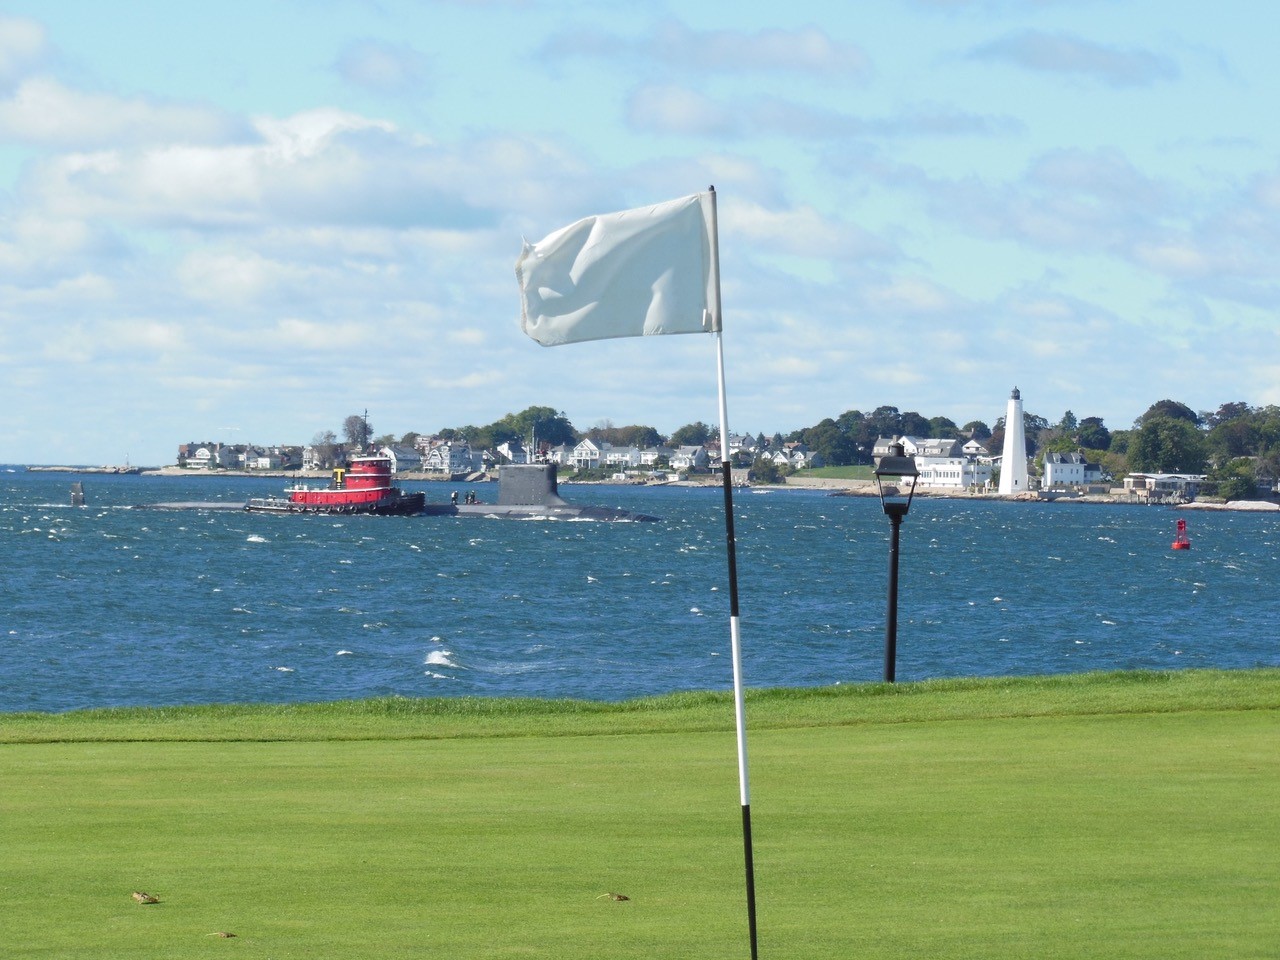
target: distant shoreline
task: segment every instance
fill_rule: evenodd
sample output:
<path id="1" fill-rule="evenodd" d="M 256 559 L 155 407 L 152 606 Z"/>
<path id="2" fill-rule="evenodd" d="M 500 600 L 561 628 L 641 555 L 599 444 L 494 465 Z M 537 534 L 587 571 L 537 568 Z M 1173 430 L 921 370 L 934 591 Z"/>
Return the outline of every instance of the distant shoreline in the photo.
<path id="1" fill-rule="evenodd" d="M 1263 500 L 1216 502 L 1195 501 L 1175 504 L 1149 504 L 1142 500 L 1103 494 L 1081 494 L 1032 492 L 1009 496 L 983 491 L 961 491 L 939 488 L 917 488 L 916 496 L 927 499 L 992 500 L 1040 503 L 1078 503 L 1167 506 L 1189 510 L 1256 512 L 1280 512 L 1280 502 Z M 27 472 L 99 475 L 130 475 L 164 477 L 277 478 L 304 480 L 320 480 L 330 477 L 330 470 L 255 471 L 233 470 L 193 470 L 172 465 L 162 467 L 25 465 Z M 753 491 L 823 490 L 834 496 L 878 496 L 874 481 L 865 480 L 792 476 L 784 484 L 752 486 Z M 492 477 L 467 481 L 421 472 L 406 471 L 396 475 L 403 481 L 437 483 L 492 483 Z M 683 481 L 664 481 L 663 486 L 720 486 L 720 476 L 713 474 L 704 479 Z M 563 477 L 559 483 L 588 485 L 610 481 L 578 481 Z"/>

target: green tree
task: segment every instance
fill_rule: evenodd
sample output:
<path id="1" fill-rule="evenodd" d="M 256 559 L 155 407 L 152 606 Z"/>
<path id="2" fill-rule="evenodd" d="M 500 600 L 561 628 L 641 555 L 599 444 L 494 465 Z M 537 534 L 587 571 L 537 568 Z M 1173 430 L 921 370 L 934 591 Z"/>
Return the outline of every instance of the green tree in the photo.
<path id="1" fill-rule="evenodd" d="M 1165 418 L 1183 421 L 1199 426 L 1202 422 L 1201 417 L 1189 407 L 1179 402 L 1168 399 L 1164 399 L 1152 405 L 1135 423 L 1135 427 L 1139 427 L 1149 420 L 1157 418 Z"/>
<path id="2" fill-rule="evenodd" d="M 1240 401 L 1222 404 L 1215 413 L 1204 415 L 1202 419 L 1211 428 L 1231 421 L 1250 416 L 1255 412 L 1247 403 Z"/>
<path id="3" fill-rule="evenodd" d="M 372 436 L 372 428 L 368 420 L 367 415 L 353 414 L 344 419 L 342 428 L 344 437 L 347 443 L 357 450 L 362 450 L 367 447 Z"/>
<path id="4" fill-rule="evenodd" d="M 990 438 L 992 433 L 991 429 L 984 421 L 976 420 L 965 424 L 962 429 L 963 434 L 979 442 L 982 442 Z"/>
<path id="5" fill-rule="evenodd" d="M 902 416 L 897 407 L 891 406 L 880 406 L 871 412 L 866 419 L 870 432 L 870 438 L 872 442 L 881 437 L 893 437 L 900 436 L 908 432 L 902 426 Z"/>
<path id="6" fill-rule="evenodd" d="M 1134 433 L 1129 444 L 1128 459 L 1130 469 L 1143 472 L 1203 473 L 1207 454 L 1206 438 L 1194 423 L 1182 418 L 1155 416 L 1146 419 Z"/>
<path id="7" fill-rule="evenodd" d="M 1257 482 L 1254 461 L 1247 458 L 1235 458 L 1210 472 L 1208 479 L 1216 483 L 1217 495 L 1225 500 L 1245 500 L 1258 499 Z"/>
<path id="8" fill-rule="evenodd" d="M 602 441 L 620 447 L 634 446 L 640 448 L 654 447 L 661 444 L 662 436 L 655 428 L 641 425 L 634 425 L 619 427 L 613 426 L 610 422 L 606 421 L 587 431 L 587 437 L 598 442 Z"/>
<path id="9" fill-rule="evenodd" d="M 835 420 L 828 418 L 814 426 L 800 431 L 799 439 L 815 453 L 819 454 L 827 465 L 833 466 L 846 465 L 854 462 L 856 451 L 852 438 L 840 430 Z"/>
<path id="10" fill-rule="evenodd" d="M 1076 441 L 1081 447 L 1092 450 L 1106 450 L 1110 447 L 1111 439 L 1111 433 L 1105 426 L 1102 419 L 1097 417 L 1087 417 L 1079 423 L 1075 433 Z"/>
<path id="11" fill-rule="evenodd" d="M 954 422 L 947 417 L 940 416 L 929 419 L 929 438 L 946 439 L 957 439 L 961 437 L 961 432 Z"/>
<path id="12" fill-rule="evenodd" d="M 778 484 L 785 481 L 785 477 L 790 471 L 777 465 L 770 457 L 757 457 L 751 465 L 751 477 L 758 484 Z"/>
<path id="13" fill-rule="evenodd" d="M 578 438 L 576 431 L 565 415 L 548 406 L 531 406 L 518 413 L 508 414 L 491 425 L 493 435 L 500 435 L 499 443 L 519 438 L 527 442 L 532 435 L 539 445 L 545 443 L 553 446 L 575 442 Z"/>
<path id="14" fill-rule="evenodd" d="M 669 444 L 674 447 L 687 446 L 698 446 L 706 444 L 711 436 L 711 428 L 706 424 L 699 421 L 679 427 L 669 438 Z"/>
<path id="15" fill-rule="evenodd" d="M 1255 455 L 1260 452 L 1260 437 L 1250 414 L 1232 420 L 1219 422 L 1208 431 L 1207 440 L 1215 460 L 1224 463 L 1230 459 Z"/>
<path id="16" fill-rule="evenodd" d="M 930 436 L 931 426 L 930 421 L 917 412 L 909 411 L 901 414 L 899 423 L 901 434 L 923 438 Z"/>
<path id="17" fill-rule="evenodd" d="M 320 431 L 314 435 L 310 445 L 316 450 L 316 456 L 320 466 L 327 468 L 333 466 L 339 459 L 341 452 L 341 448 L 333 431 Z"/>
<path id="18" fill-rule="evenodd" d="M 1240 476 L 1234 476 L 1218 483 L 1218 495 L 1227 501 L 1257 499 L 1257 486 L 1252 477 Z"/>

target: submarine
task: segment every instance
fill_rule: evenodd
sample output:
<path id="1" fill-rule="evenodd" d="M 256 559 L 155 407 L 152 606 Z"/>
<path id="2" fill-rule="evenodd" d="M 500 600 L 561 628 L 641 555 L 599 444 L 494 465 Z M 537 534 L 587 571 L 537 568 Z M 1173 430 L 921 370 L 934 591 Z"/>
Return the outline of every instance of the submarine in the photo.
<path id="1" fill-rule="evenodd" d="M 428 516 L 494 517 L 498 518 L 654 522 L 660 518 L 619 508 L 571 504 L 558 495 L 557 464 L 516 464 L 499 466 L 499 489 L 497 503 L 426 503 L 423 512 Z"/>

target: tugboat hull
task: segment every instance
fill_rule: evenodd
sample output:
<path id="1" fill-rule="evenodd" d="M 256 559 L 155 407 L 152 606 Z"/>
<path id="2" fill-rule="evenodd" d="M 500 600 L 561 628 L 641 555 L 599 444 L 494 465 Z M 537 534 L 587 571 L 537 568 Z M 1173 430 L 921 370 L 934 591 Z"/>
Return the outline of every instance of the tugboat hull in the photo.
<path id="1" fill-rule="evenodd" d="M 424 511 L 425 495 L 421 493 L 408 494 L 391 485 L 392 463 L 389 457 L 375 454 L 353 457 L 349 465 L 335 469 L 332 483 L 324 488 L 296 485 L 285 490 L 286 497 L 252 498 L 244 506 L 244 511 L 283 514 L 353 515 L 358 514 L 391 515 L 418 515 Z"/>
<path id="2" fill-rule="evenodd" d="M 252 498 L 242 508 L 247 512 L 275 513 L 284 514 L 349 515 L 365 514 L 410 516 L 423 514 L 425 506 L 425 496 L 421 492 L 388 497 L 374 502 L 356 503 L 300 503 L 280 498 Z"/>

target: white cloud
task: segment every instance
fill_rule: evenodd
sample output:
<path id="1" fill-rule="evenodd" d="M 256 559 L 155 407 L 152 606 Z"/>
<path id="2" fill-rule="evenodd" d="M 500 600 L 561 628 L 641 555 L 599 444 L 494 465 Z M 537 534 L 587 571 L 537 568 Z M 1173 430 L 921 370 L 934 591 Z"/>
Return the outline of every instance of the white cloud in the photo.
<path id="1" fill-rule="evenodd" d="M 11 83 L 41 61 L 46 51 L 46 34 L 43 25 L 29 19 L 0 16 L 0 86 Z"/>
<path id="2" fill-rule="evenodd" d="M 351 44 L 342 52 L 335 66 L 341 76 L 350 83 L 381 93 L 400 95 L 420 92 L 429 77 L 429 62 L 425 56 L 408 45 L 387 43 L 375 40 L 361 40 Z"/>
<path id="3" fill-rule="evenodd" d="M 472 192 L 484 203 L 482 170 L 465 159 L 466 148 L 443 152 L 424 139 L 403 136 L 389 123 L 335 110 L 314 110 L 281 119 L 261 118 L 254 122 L 261 136 L 257 143 L 209 145 L 171 144 L 152 147 L 68 153 L 35 163 L 29 175 L 29 190 L 46 209 L 67 217 L 106 218 L 129 224 L 182 225 L 201 228 L 260 227 L 274 222 L 332 224 L 377 224 L 402 228 L 417 224 L 475 226 L 490 216 L 465 198 Z"/>
<path id="4" fill-rule="evenodd" d="M 628 124 L 637 129 L 684 136 L 737 136 L 740 132 L 740 120 L 724 107 L 703 94 L 685 87 L 670 85 L 654 85 L 640 88 L 631 96 L 627 110 Z"/>
<path id="5" fill-rule="evenodd" d="M 1204 253 L 1189 243 L 1170 241 L 1166 242 L 1140 243 L 1135 247 L 1135 256 L 1138 261 L 1161 273 L 1180 277 L 1193 278 L 1206 276 L 1211 268 L 1211 263 Z"/>
<path id="6" fill-rule="evenodd" d="M 285 279 L 299 279 L 285 266 L 274 262 L 256 253 L 236 253 L 212 250 L 198 249 L 187 256 L 178 266 L 176 274 L 188 298 L 216 303 L 244 303 L 256 301 L 275 288 Z"/>
<path id="7" fill-rule="evenodd" d="M 654 58 L 668 64 L 729 72 L 765 70 L 823 74 L 842 74 L 863 75 L 869 71 L 869 63 L 864 52 L 855 45 L 834 40 L 815 26 L 796 29 L 764 29 L 751 34 L 728 30 L 695 31 L 676 21 L 669 21 L 657 30 L 648 43 L 648 52 Z"/>
<path id="8" fill-rule="evenodd" d="M 723 230 L 741 236 L 767 257 L 771 254 L 785 254 L 839 260 L 890 255 L 890 246 L 852 223 L 842 222 L 808 205 L 771 210 L 746 198 L 735 198 L 732 204 L 727 205 L 720 219 Z"/>
<path id="9" fill-rule="evenodd" d="M 217 143 L 243 136 L 246 128 L 222 113 L 203 106 L 167 103 L 143 98 L 126 99 L 106 94 L 88 93 L 69 88 L 50 78 L 35 77 L 23 81 L 8 98 L 0 102 L 0 140 L 27 145 L 86 148 L 120 143 L 139 144 L 166 143 Z"/>
<path id="10" fill-rule="evenodd" d="M 864 77 L 871 68 L 865 52 L 855 44 L 836 40 L 812 25 L 796 29 L 768 28 L 751 33 L 731 30 L 695 31 L 679 21 L 669 20 L 635 40 L 595 29 L 568 30 L 554 36 L 545 43 L 541 52 L 551 58 L 583 57 L 601 59 L 631 58 L 660 65 L 666 70 L 687 73 L 715 73 L 777 72 L 807 75 Z"/>
<path id="11" fill-rule="evenodd" d="M 1093 79 L 1111 86 L 1138 86 L 1176 78 L 1179 72 L 1176 64 L 1170 59 L 1143 50 L 1119 48 L 1097 43 L 1067 34 L 1027 30 L 980 46 L 971 53 L 975 59 L 1004 61 L 1035 72 L 1075 75 Z"/>
<path id="12" fill-rule="evenodd" d="M 896 278 L 888 284 L 869 288 L 866 295 L 868 303 L 879 311 L 904 314 L 937 314 L 956 310 L 957 301 L 953 294 L 926 278 L 917 276 Z"/>
<path id="13" fill-rule="evenodd" d="M 864 118 L 824 106 L 816 107 L 798 101 L 764 94 L 719 101 L 690 86 L 667 83 L 640 86 L 627 100 L 626 122 L 636 130 L 673 136 L 691 136 L 740 139 L 755 136 L 823 141 L 856 138 L 937 138 L 1005 136 L 1021 132 L 1024 124 L 1011 118 L 974 114 L 946 105 L 926 104 L 903 108 L 889 116 Z"/>

